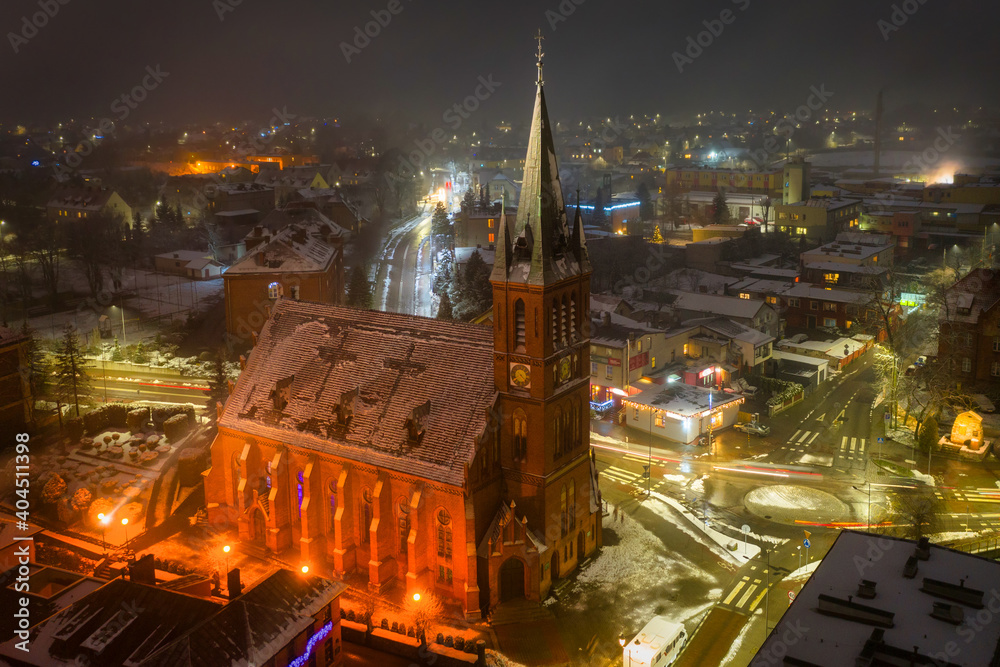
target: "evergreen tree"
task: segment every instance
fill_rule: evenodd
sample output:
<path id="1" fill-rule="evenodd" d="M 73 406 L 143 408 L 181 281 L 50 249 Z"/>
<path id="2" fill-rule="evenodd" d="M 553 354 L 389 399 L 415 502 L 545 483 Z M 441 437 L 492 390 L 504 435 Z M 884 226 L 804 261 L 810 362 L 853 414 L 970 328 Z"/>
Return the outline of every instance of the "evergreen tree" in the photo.
<path id="1" fill-rule="evenodd" d="M 479 193 L 479 204 L 482 209 L 490 209 L 491 203 L 487 186 L 481 186 Z"/>
<path id="2" fill-rule="evenodd" d="M 433 213 L 431 227 L 431 233 L 436 236 L 451 236 L 451 226 L 449 220 L 447 211 L 443 202 L 438 202 Z"/>
<path id="3" fill-rule="evenodd" d="M 445 293 L 452 283 L 452 262 L 449 251 L 441 256 L 440 260 L 436 266 L 434 281 L 432 287 L 432 291 L 437 294 Z"/>
<path id="4" fill-rule="evenodd" d="M 355 265 L 352 269 L 350 275 L 347 288 L 347 305 L 370 310 L 373 306 L 373 300 L 372 287 L 364 267 L 360 265 Z"/>
<path id="5" fill-rule="evenodd" d="M 56 391 L 59 397 L 69 402 L 71 398 L 75 407 L 76 417 L 80 416 L 79 404 L 81 396 L 86 396 L 90 390 L 90 379 L 86 372 L 86 364 L 75 327 L 68 322 L 65 327 L 61 344 L 56 354 L 55 370 L 56 384 Z"/>
<path id="6" fill-rule="evenodd" d="M 24 347 L 25 363 L 21 369 L 22 375 L 28 386 L 32 399 L 29 409 L 32 413 L 31 418 L 33 422 L 34 416 L 35 402 L 41 397 L 45 396 L 47 392 L 47 379 L 49 375 L 49 366 L 48 361 L 26 319 L 22 325 L 22 334 L 27 339 Z"/>
<path id="7" fill-rule="evenodd" d="M 209 389 L 207 401 L 208 414 L 211 421 L 215 421 L 217 417 L 217 411 L 216 404 L 221 403 L 224 407 L 229 396 L 228 379 L 225 369 L 225 347 L 220 347 L 215 353 L 212 364 L 212 374 L 209 380 Z"/>
<path id="8" fill-rule="evenodd" d="M 464 194 L 462 204 L 462 209 L 467 212 L 474 208 L 476 202 L 475 193 L 470 185 Z"/>
<path id="9" fill-rule="evenodd" d="M 657 223 L 654 227 L 652 239 L 653 243 L 661 244 L 664 242 L 664 238 L 661 232 L 660 227 Z"/>
<path id="10" fill-rule="evenodd" d="M 456 290 L 459 301 L 457 319 L 470 319 L 480 314 L 489 308 L 492 303 L 492 286 L 490 282 L 490 268 L 477 250 L 473 252 L 466 264 L 465 270 L 456 279 Z"/>
<path id="11" fill-rule="evenodd" d="M 448 320 L 453 319 L 453 310 L 451 300 L 446 290 L 440 297 L 439 306 L 437 313 L 437 319 Z"/>
<path id="12" fill-rule="evenodd" d="M 720 187 L 713 201 L 713 205 L 714 209 L 711 221 L 715 224 L 727 224 L 730 219 L 730 215 L 726 197 L 725 190 Z"/>

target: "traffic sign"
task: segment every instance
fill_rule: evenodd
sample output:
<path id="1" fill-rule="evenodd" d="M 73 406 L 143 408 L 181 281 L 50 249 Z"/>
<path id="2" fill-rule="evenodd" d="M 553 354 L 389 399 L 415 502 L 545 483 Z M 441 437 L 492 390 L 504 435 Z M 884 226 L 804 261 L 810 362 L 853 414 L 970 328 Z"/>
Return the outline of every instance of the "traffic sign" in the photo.
<path id="1" fill-rule="evenodd" d="M 789 590 L 788 592 L 788 596 L 789 602 L 793 602 L 795 600 L 796 596 L 795 591 L 793 590 Z"/>
<path id="2" fill-rule="evenodd" d="M 878 444 L 883 444 L 884 442 L 884 437 L 878 437 L 877 440 Z"/>
<path id="3" fill-rule="evenodd" d="M 807 549 L 811 547 L 811 543 L 809 539 L 805 539 L 803 542 L 803 544 Z"/>
<path id="4" fill-rule="evenodd" d="M 884 414 L 884 421 L 890 421 L 891 416 L 890 413 L 891 412 L 886 411 Z"/>

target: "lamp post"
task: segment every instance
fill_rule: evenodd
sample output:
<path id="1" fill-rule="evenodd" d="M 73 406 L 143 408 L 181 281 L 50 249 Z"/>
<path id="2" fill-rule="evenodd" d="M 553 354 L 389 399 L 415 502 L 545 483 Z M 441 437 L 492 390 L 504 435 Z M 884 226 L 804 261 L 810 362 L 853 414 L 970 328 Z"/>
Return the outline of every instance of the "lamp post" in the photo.
<path id="1" fill-rule="evenodd" d="M 228 578 L 228 574 L 230 570 L 229 563 L 229 553 L 231 548 L 228 544 L 223 547 L 223 551 L 225 555 L 226 565 L 227 578 Z"/>
<path id="2" fill-rule="evenodd" d="M 802 556 L 801 549 L 801 545 L 797 546 L 799 564 L 798 566 L 800 570 L 802 566 L 801 563 Z"/>
<path id="3" fill-rule="evenodd" d="M 769 623 L 769 600 L 770 578 L 770 568 L 769 561 L 770 549 L 765 547 L 765 553 L 767 561 L 767 565 L 765 571 L 765 610 L 764 614 L 765 640 L 766 641 L 769 631 L 768 627 Z"/>
<path id="4" fill-rule="evenodd" d="M 98 519 L 101 526 L 102 540 L 102 553 L 106 553 L 107 549 L 106 546 L 105 533 L 105 529 L 110 520 L 110 517 L 108 517 L 103 513 L 98 513 Z"/>
<path id="5" fill-rule="evenodd" d="M 129 541 L 127 533 L 128 518 L 122 518 L 121 523 L 123 526 L 125 533 L 125 539 L 124 546 L 126 558 L 128 557 L 128 543 Z"/>

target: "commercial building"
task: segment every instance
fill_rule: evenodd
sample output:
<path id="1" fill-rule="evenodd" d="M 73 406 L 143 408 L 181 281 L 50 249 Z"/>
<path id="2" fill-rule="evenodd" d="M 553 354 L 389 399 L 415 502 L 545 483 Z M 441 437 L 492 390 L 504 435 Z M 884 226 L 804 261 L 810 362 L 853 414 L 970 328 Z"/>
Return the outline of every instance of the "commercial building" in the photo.
<path id="1" fill-rule="evenodd" d="M 96 588 L 97 580 L 36 568 L 38 592 L 47 592 L 64 606 L 47 615 L 34 616 L 28 652 L 17 648 L 17 636 L 0 645 L 0 655 L 7 664 L 22 667 L 55 667 L 88 664 L 106 667 L 194 667 L 198 665 L 315 665 L 319 667 L 335 667 L 343 662 L 339 597 L 346 588 L 345 584 L 283 569 L 275 570 L 243 591 L 234 590 L 229 601 L 138 581 L 133 568 L 131 580 L 116 578 Z M 60 594 L 66 587 L 72 587 L 72 594 Z"/>
<path id="2" fill-rule="evenodd" d="M 835 241 L 800 254 L 802 281 L 818 285 L 859 289 L 871 289 L 884 283 L 885 277 L 892 265 L 894 254 L 894 245 L 886 234 L 840 233 Z"/>
<path id="3" fill-rule="evenodd" d="M 977 384 L 1000 381 L 1000 279 L 996 271 L 979 268 L 972 271 L 948 289 L 945 296 L 944 303 L 939 312 L 938 355 L 939 361 L 951 365 L 951 372 L 960 377 L 962 382 Z"/>
<path id="4" fill-rule="evenodd" d="M 60 221 L 87 220 L 100 214 L 119 217 L 131 226 L 133 218 L 133 210 L 116 191 L 108 189 L 95 187 L 60 190 L 46 205 L 46 213 L 49 220 Z"/>
<path id="5" fill-rule="evenodd" d="M 745 193 L 769 196 L 776 201 L 781 201 L 783 196 L 783 170 L 775 169 L 762 172 L 750 172 L 727 169 L 666 169 L 666 188 L 677 187 L 683 192 L 698 191 L 714 193 L 724 188 L 727 193 Z"/>
<path id="6" fill-rule="evenodd" d="M 996 561 L 931 544 L 926 537 L 916 541 L 844 529 L 749 664 L 759 667 L 850 665 L 861 667 L 900 665 L 954 667 L 982 667 L 1000 664 L 1000 626 L 996 616 L 1000 603 L 996 582 L 1000 579 L 1000 566 Z"/>
<path id="7" fill-rule="evenodd" d="M 306 210 L 314 216 L 298 216 L 299 220 L 274 233 L 259 225 L 245 239 L 246 254 L 223 274 L 227 332 L 247 342 L 253 333 L 259 332 L 276 302 L 283 298 L 329 303 L 339 303 L 344 293 L 343 244 L 347 232 L 320 216 L 317 212 Z"/>
<path id="8" fill-rule="evenodd" d="M 823 242 L 831 240 L 840 232 L 853 230 L 860 225 L 862 206 L 860 200 L 815 198 L 791 204 L 775 204 L 776 223 L 778 231 L 785 232 L 795 237 L 805 237 L 808 241 Z"/>
<path id="9" fill-rule="evenodd" d="M 6 432 L 12 433 L 33 425 L 33 409 L 34 399 L 31 392 L 31 388 L 26 376 L 22 371 L 27 365 L 26 349 L 27 339 L 21 332 L 0 326 L 0 424 L 4 425 Z M 13 441 L 2 444 L 3 449 L 13 448 Z"/>
<path id="10" fill-rule="evenodd" d="M 625 423 L 628 427 L 670 440 L 686 444 L 693 444 L 702 436 L 714 431 L 732 426 L 737 420 L 739 407 L 744 401 L 743 396 L 675 382 L 662 386 L 653 386 L 622 401 L 626 414 Z"/>

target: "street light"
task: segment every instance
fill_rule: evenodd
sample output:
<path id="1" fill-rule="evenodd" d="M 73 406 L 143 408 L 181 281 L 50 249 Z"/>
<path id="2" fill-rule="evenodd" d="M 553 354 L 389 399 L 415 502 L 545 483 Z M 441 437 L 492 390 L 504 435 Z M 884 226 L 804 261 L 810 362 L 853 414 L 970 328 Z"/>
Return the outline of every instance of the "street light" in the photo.
<path id="1" fill-rule="evenodd" d="M 123 518 L 120 523 L 123 525 L 125 533 L 125 541 L 124 546 L 126 554 L 126 557 L 128 557 L 128 543 L 129 541 L 127 533 L 128 518 Z"/>
<path id="2" fill-rule="evenodd" d="M 223 547 L 223 552 L 225 553 L 227 577 L 230 570 L 228 556 L 231 548 L 228 544 Z"/>
<path id="3" fill-rule="evenodd" d="M 309 570 L 309 568 L 306 564 L 301 567 L 301 571 L 303 574 L 307 574 Z"/>
<path id="4" fill-rule="evenodd" d="M 103 513 L 98 513 L 98 519 L 101 526 L 102 540 L 102 552 L 106 553 L 105 529 L 110 520 L 110 517 L 108 517 Z"/>

